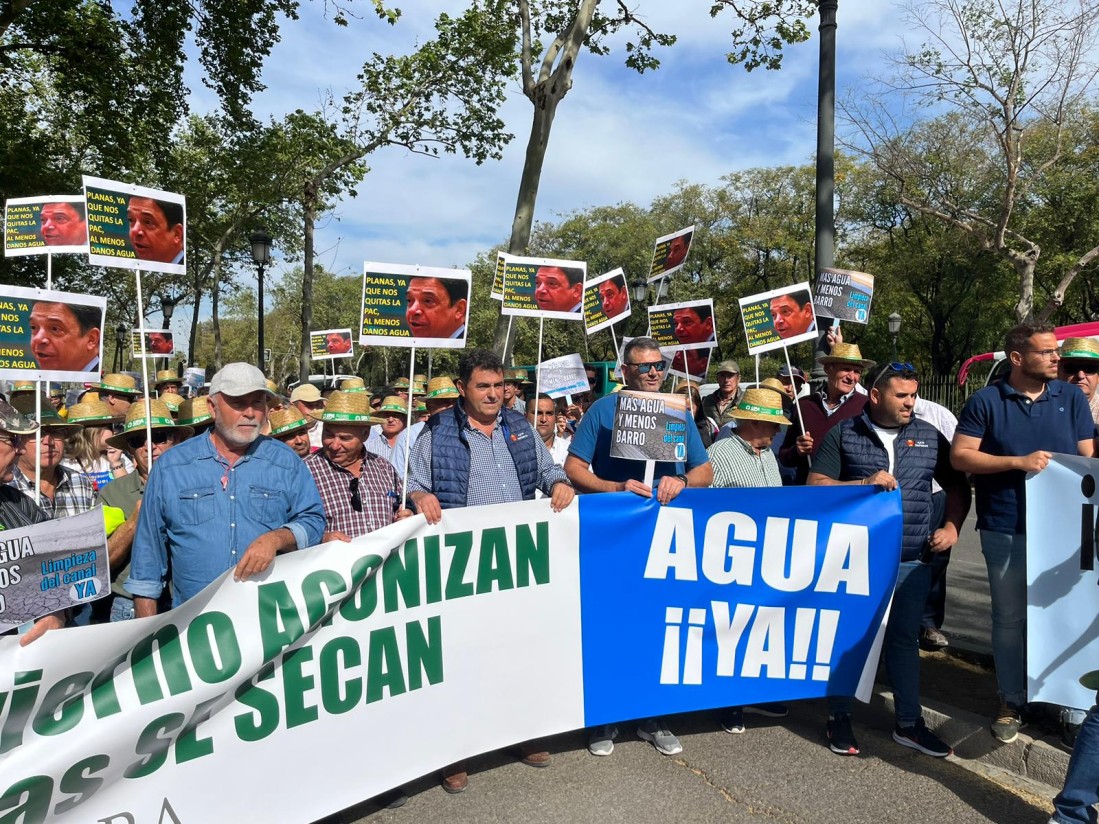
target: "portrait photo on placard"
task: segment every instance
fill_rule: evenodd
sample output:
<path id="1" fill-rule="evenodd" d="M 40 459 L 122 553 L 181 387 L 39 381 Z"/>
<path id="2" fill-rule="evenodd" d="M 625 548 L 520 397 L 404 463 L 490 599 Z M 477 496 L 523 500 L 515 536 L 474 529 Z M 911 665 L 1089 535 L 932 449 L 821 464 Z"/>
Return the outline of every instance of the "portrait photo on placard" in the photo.
<path id="1" fill-rule="evenodd" d="M 470 305 L 471 272 L 467 269 L 448 269 L 368 262 L 364 268 L 359 339 L 360 345 L 408 346 L 413 344 L 433 348 L 463 348 L 465 344 Z"/>
<path id="2" fill-rule="evenodd" d="M 815 339 L 817 335 L 817 326 L 812 297 L 808 283 L 802 283 L 746 297 L 739 300 L 749 354 L 756 354 Z"/>
<path id="3" fill-rule="evenodd" d="M 684 377 L 702 380 L 706 377 L 714 348 L 700 349 L 677 350 L 673 356 L 669 370 L 669 374 L 673 376 Z"/>
<path id="4" fill-rule="evenodd" d="M 683 349 L 705 349 L 716 345 L 716 329 L 712 299 L 705 299 L 652 306 L 648 310 L 651 335 L 661 347 L 673 347 Z"/>
<path id="5" fill-rule="evenodd" d="M 0 378 L 29 380 L 82 381 L 98 381 L 102 354 L 106 299 L 97 296 L 0 285 Z"/>
<path id="6" fill-rule="evenodd" d="M 620 267 L 586 281 L 584 288 L 583 309 L 586 332 L 590 334 L 610 326 L 620 320 L 629 317 L 631 310 L 630 291 L 625 274 Z"/>
<path id="7" fill-rule="evenodd" d="M 72 253 L 83 254 L 88 253 L 87 226 L 83 196 L 76 195 L 9 199 L 5 204 L 5 256 Z"/>
<path id="8" fill-rule="evenodd" d="M 353 356 L 352 333 L 351 328 L 310 331 L 310 339 L 311 359 L 316 360 L 345 358 Z"/>
<path id="9" fill-rule="evenodd" d="M 156 330 L 144 329 L 145 341 L 145 357 L 150 358 L 170 357 L 175 351 L 174 333 L 169 330 L 160 329 Z M 132 358 L 142 358 L 141 339 L 141 332 L 137 329 L 131 330 Z"/>
<path id="10" fill-rule="evenodd" d="M 85 176 L 83 180 L 85 205 L 88 223 L 89 263 L 94 265 L 183 275 L 186 271 L 186 210 L 184 197 L 179 194 L 111 180 Z"/>
<path id="11" fill-rule="evenodd" d="M 503 301 L 501 311 L 504 315 L 511 315 L 582 321 L 584 317 L 582 312 L 586 263 L 579 261 L 533 258 L 510 257 L 504 269 Z"/>
<path id="12" fill-rule="evenodd" d="M 695 228 L 693 225 L 674 233 L 660 237 L 656 240 L 648 280 L 650 282 L 675 273 L 684 266 L 692 241 Z"/>

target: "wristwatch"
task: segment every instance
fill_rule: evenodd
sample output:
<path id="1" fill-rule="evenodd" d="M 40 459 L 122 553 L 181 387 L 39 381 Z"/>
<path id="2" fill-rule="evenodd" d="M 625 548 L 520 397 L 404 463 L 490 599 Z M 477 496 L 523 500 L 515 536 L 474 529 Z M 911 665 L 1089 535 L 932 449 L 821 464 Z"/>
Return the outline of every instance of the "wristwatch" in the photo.
<path id="1" fill-rule="evenodd" d="M 680 474 L 675 476 L 675 477 L 683 482 L 685 488 L 689 486 L 689 482 L 687 476 L 684 474 Z"/>

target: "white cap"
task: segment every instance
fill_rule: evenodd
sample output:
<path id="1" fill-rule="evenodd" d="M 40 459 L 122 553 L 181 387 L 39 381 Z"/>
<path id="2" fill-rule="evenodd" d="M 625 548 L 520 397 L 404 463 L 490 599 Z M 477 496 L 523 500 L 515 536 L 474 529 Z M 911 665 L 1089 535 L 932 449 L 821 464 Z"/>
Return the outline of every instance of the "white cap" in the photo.
<path id="1" fill-rule="evenodd" d="M 239 397 L 260 391 L 270 394 L 263 374 L 256 366 L 243 362 L 237 362 L 226 365 L 214 375 L 209 385 L 209 395 L 215 395 L 221 393 L 234 397 Z"/>

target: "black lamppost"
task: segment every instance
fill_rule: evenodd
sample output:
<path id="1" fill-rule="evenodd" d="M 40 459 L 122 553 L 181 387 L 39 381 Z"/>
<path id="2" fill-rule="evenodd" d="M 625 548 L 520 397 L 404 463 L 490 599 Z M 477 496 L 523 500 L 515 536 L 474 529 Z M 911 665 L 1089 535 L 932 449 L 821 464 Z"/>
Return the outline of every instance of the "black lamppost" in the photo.
<path id="1" fill-rule="evenodd" d="M 116 349 L 115 362 L 113 371 L 117 373 L 122 371 L 123 365 L 123 352 L 126 345 L 127 337 L 127 328 L 121 321 L 116 328 Z"/>
<path id="2" fill-rule="evenodd" d="M 258 340 L 257 361 L 260 369 L 266 373 L 264 358 L 264 303 L 263 280 L 265 267 L 270 263 L 270 256 L 272 245 L 272 239 L 263 229 L 259 229 L 250 236 L 250 240 L 252 257 L 258 268 Z"/>
<path id="3" fill-rule="evenodd" d="M 897 362 L 898 352 L 898 340 L 902 322 L 902 318 L 898 313 L 894 312 L 889 315 L 887 320 L 889 332 L 892 336 L 892 357 L 894 362 Z"/>

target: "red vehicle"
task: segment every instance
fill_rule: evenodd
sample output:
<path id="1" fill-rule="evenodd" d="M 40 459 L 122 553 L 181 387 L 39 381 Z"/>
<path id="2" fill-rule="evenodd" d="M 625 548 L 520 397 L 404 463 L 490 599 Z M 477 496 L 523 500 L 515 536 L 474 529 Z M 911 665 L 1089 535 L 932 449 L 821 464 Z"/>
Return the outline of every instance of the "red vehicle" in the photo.
<path id="1" fill-rule="evenodd" d="M 959 369 L 958 380 L 959 385 L 964 385 L 968 377 L 968 372 L 974 363 L 985 361 L 995 361 L 986 381 L 987 385 L 1004 376 L 1010 369 L 1005 352 L 999 351 L 973 356 L 966 360 Z M 1058 342 L 1071 337 L 1092 337 L 1099 340 L 1099 322 L 1090 322 L 1054 328 Z"/>

